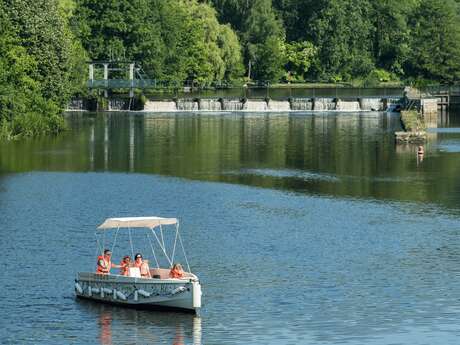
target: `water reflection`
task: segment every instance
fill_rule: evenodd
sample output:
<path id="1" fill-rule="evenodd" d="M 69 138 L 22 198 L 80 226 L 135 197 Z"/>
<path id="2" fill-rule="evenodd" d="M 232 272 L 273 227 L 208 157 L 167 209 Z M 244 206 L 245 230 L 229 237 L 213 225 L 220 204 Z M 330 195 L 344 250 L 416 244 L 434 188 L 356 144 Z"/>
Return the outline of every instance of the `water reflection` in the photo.
<path id="1" fill-rule="evenodd" d="M 105 312 L 105 311 L 100 314 L 99 319 L 100 337 L 100 341 L 101 345 L 111 345 L 112 343 L 112 317 L 111 313 Z"/>
<path id="2" fill-rule="evenodd" d="M 460 171 L 460 135 L 453 130 L 430 129 L 423 158 L 418 156 L 414 145 L 394 145 L 393 131 L 400 127 L 399 115 L 386 113 L 324 113 L 308 114 L 270 113 L 142 114 L 105 113 L 101 114 L 74 114 L 69 116 L 69 124 L 72 130 L 56 138 L 43 138 L 36 140 L 0 144 L 0 171 L 13 172 L 36 170 L 67 171 L 103 171 L 149 173 L 182 177 L 193 179 L 234 183 L 313 194 L 364 198 L 440 202 L 450 207 L 456 207 L 459 203 L 442 198 L 443 191 L 456 188 Z M 444 126 L 447 119 L 441 115 L 430 120 L 433 126 Z M 415 176 L 419 181 L 418 185 L 406 184 Z M 449 123 L 455 125 L 456 120 L 449 116 Z M 434 172 L 434 167 L 442 167 Z"/>
<path id="3" fill-rule="evenodd" d="M 454 150 L 460 141 L 459 131 L 436 130 L 425 145 L 423 162 L 417 166 L 417 145 L 394 145 L 392 131 L 400 120 L 388 114 L 288 115 L 125 116 L 121 113 L 75 118 L 70 122 L 74 130 L 58 137 L 8 143 L 0 145 L 0 170 L 8 172 L 24 172 L 34 170 L 52 170 L 60 173 L 38 172 L 0 175 L 1 238 L 0 251 L 8 259 L 0 277 L 2 292 L 2 311 L 13 318 L 0 318 L 0 338 L 4 343 L 60 345 L 64 343 L 139 344 L 332 344 L 457 344 L 459 334 L 460 280 L 456 278 L 460 265 L 459 223 L 456 214 L 460 208 L 460 153 Z M 192 251 L 194 267 L 203 283 L 206 300 L 202 320 L 187 314 L 133 310 L 74 300 L 73 295 L 74 273 L 94 267 L 94 247 L 90 244 L 95 224 L 108 216 L 155 214 L 174 215 L 184 221 L 184 240 Z M 51 269 L 45 264 L 57 256 L 60 263 Z M 450 125 L 460 128 L 457 120 L 450 118 Z M 202 180 L 231 183 L 209 183 Z"/>
<path id="4" fill-rule="evenodd" d="M 102 345 L 123 344 L 162 344 L 183 345 L 188 344 L 201 345 L 201 337 L 202 333 L 201 324 L 201 318 L 193 315 L 171 312 L 157 311 L 147 311 L 125 308 L 102 304 L 91 302 L 93 301 L 78 300 L 78 305 L 96 321 L 99 330 L 98 343 Z"/>
<path id="5" fill-rule="evenodd" d="M 446 203 L 442 195 L 447 190 L 455 190 L 459 184 L 457 177 L 460 172 L 460 135 L 454 130 L 430 129 L 423 157 L 417 156 L 415 145 L 395 145 L 393 133 L 401 125 L 398 114 L 375 113 L 308 113 L 300 114 L 278 113 L 134 114 L 115 113 L 72 115 L 68 119 L 72 130 L 56 138 L 42 138 L 36 140 L 6 143 L 0 146 L 0 171 L 13 172 L 36 170 L 67 171 L 103 171 L 157 174 L 202 180 L 234 183 L 313 194 L 364 198 Z M 430 119 L 432 126 L 445 125 L 447 120 L 453 126 L 458 122 L 455 117 L 441 115 Z M 420 183 L 416 185 L 404 183 L 415 176 Z M 442 174 L 439 179 L 433 173 L 434 167 L 440 167 L 435 174 Z M 459 204 L 449 201 L 448 207 Z"/>
<path id="6" fill-rule="evenodd" d="M 417 156 L 416 154 L 417 160 L 417 166 L 418 166 L 422 163 L 423 163 L 424 156 L 425 150 L 424 152 L 424 147 L 421 145 L 419 145 L 417 151 Z"/>

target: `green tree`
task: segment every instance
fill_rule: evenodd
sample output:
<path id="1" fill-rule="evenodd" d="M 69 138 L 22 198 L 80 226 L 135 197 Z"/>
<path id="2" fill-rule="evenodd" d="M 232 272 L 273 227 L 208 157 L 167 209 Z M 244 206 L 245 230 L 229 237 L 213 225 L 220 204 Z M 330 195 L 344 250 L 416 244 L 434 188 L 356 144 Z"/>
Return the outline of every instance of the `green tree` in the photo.
<path id="1" fill-rule="evenodd" d="M 78 72 L 78 66 L 82 66 L 84 53 L 70 31 L 67 20 L 70 16 L 66 10 L 70 2 L 64 3 L 53 0 L 43 0 L 32 2 L 24 0 L 0 0 L 0 119 L 1 125 L 0 136 L 7 137 L 29 136 L 50 133 L 56 133 L 66 128 L 61 113 L 72 94 L 78 90 L 82 91 L 83 77 Z"/>
<path id="2" fill-rule="evenodd" d="M 241 72 L 241 55 L 237 37 L 230 27 L 220 25 L 217 20 L 215 10 L 207 4 L 192 0 L 140 0 L 135 2 L 124 0 L 112 1 L 103 3 L 95 0 L 78 0 L 75 12 L 74 27 L 88 52 L 91 59 L 99 60 L 104 59 L 134 60 L 140 62 L 145 72 L 153 78 L 182 81 L 188 79 L 192 79 L 202 83 L 226 77 L 234 77 Z"/>
<path id="3" fill-rule="evenodd" d="M 311 24 L 311 29 L 313 33 L 314 43 L 318 48 L 318 60 L 315 67 L 316 76 L 321 79 L 332 80 L 349 80 L 355 77 L 364 76 L 368 74 L 373 68 L 374 64 L 372 56 L 372 40 L 373 28 L 370 17 L 371 11 L 369 0 L 322 0 L 323 6 L 314 19 Z"/>
<path id="4" fill-rule="evenodd" d="M 284 23 L 286 34 L 286 38 L 289 42 L 296 41 L 304 41 L 306 40 L 311 41 L 313 37 L 312 32 L 310 28 L 310 24 L 313 18 L 315 17 L 317 12 L 324 6 L 323 1 L 313 0 L 273 0 L 273 5 L 280 15 Z"/>
<path id="5" fill-rule="evenodd" d="M 61 107 L 66 105 L 73 89 L 72 80 L 73 59 L 76 52 L 72 43 L 73 38 L 65 20 L 62 16 L 56 0 L 41 0 L 32 2 L 25 0 L 5 0 L 5 9 L 15 31 L 19 38 L 19 44 L 24 47 L 37 63 L 36 73 L 32 77 L 41 83 L 44 97 L 51 100 Z"/>
<path id="6" fill-rule="evenodd" d="M 401 76 L 404 76 L 404 65 L 408 57 L 410 41 L 410 30 L 408 26 L 408 19 L 416 4 L 417 0 L 404 1 L 394 0 L 378 0 L 372 2 L 373 10 L 372 20 L 373 18 L 374 32 L 373 43 L 374 57 L 378 66 L 384 69 Z"/>
<path id="7" fill-rule="evenodd" d="M 271 80 L 276 81 L 280 79 L 283 73 L 284 57 L 283 51 L 284 41 L 284 30 L 281 22 L 276 16 L 271 4 L 271 0 L 254 0 L 248 16 L 244 26 L 244 40 L 246 47 L 246 61 L 252 65 L 252 78 L 258 80 Z"/>
<path id="8" fill-rule="evenodd" d="M 420 79 L 438 80 L 444 82 L 452 82 L 460 79 L 460 17 L 458 13 L 458 4 L 453 0 L 437 1 L 439 0 L 421 0 L 418 6 L 411 17 L 410 25 L 411 33 L 411 40 L 410 51 L 406 66 L 407 74 Z"/>
<path id="9" fill-rule="evenodd" d="M 286 69 L 289 74 L 289 79 L 292 78 L 299 81 L 303 81 L 316 57 L 317 50 L 311 42 L 303 41 L 299 42 L 287 43 L 285 45 L 285 51 Z"/>
<path id="10" fill-rule="evenodd" d="M 234 80 L 240 78 L 244 73 L 244 68 L 242 60 L 241 47 L 239 40 L 235 32 L 231 29 L 230 25 L 221 25 L 218 36 L 218 44 L 220 51 L 221 58 L 225 65 L 224 73 L 220 77 L 225 80 Z"/>
<path id="11" fill-rule="evenodd" d="M 17 35 L 4 9 L 4 3 L 0 2 L 0 138 L 12 138 L 22 135 L 28 136 L 49 133 L 56 133 L 64 128 L 63 118 L 59 115 L 60 109 L 53 101 L 44 98 L 41 83 L 33 78 L 38 74 L 38 65 L 34 58 L 28 53 L 26 48 L 21 45 L 21 40 Z"/>
<path id="12" fill-rule="evenodd" d="M 218 14 L 218 18 L 221 23 L 229 23 L 231 27 L 239 32 L 243 30 L 245 19 L 248 16 L 252 1 L 250 0 L 205 0 L 204 2 L 210 3 L 216 10 Z"/>

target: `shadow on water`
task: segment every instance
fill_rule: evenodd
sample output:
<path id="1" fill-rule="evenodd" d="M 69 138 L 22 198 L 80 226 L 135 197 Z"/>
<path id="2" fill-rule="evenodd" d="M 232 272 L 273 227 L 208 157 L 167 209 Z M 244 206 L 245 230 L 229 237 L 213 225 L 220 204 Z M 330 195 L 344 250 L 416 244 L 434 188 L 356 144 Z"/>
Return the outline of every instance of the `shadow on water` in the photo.
<path id="1" fill-rule="evenodd" d="M 97 339 L 98 343 L 102 345 L 123 344 L 137 344 L 141 338 L 143 343 L 148 344 L 161 344 L 182 345 L 186 344 L 201 345 L 201 335 L 202 333 L 201 318 L 188 314 L 176 312 L 138 310 L 129 308 L 125 308 L 103 304 L 85 300 L 77 299 L 77 308 L 81 312 L 85 313 L 97 323 L 98 334 Z"/>

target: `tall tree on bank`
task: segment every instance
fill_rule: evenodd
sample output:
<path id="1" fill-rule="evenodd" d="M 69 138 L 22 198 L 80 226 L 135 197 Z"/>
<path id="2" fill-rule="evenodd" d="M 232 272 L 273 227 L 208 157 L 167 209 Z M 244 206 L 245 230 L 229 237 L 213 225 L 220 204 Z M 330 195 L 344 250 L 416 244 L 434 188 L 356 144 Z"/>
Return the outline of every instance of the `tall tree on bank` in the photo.
<path id="1" fill-rule="evenodd" d="M 286 40 L 291 43 L 293 41 L 297 42 L 302 41 L 311 41 L 312 37 L 312 33 L 310 29 L 310 24 L 312 20 L 324 5 L 324 1 L 312 0 L 272 0 L 274 7 L 280 15 L 283 21 L 286 33 Z"/>
<path id="2" fill-rule="evenodd" d="M 377 0 L 372 2 L 373 12 L 372 18 L 374 27 L 373 48 L 374 57 L 377 65 L 381 68 L 400 76 L 405 75 L 404 65 L 408 57 L 410 46 L 410 30 L 407 22 L 415 7 L 417 0 L 399 1 L 401 0 Z"/>
<path id="3" fill-rule="evenodd" d="M 73 37 L 67 26 L 66 20 L 62 17 L 56 0 L 39 0 L 31 2 L 27 0 L 5 0 L 5 7 L 13 27 L 19 38 L 20 45 L 24 47 L 37 63 L 37 69 L 32 77 L 41 83 L 44 97 L 52 100 L 62 108 L 66 105 L 73 89 L 72 71 L 76 62 L 75 57 L 78 53 L 72 42 Z"/>
<path id="4" fill-rule="evenodd" d="M 230 28 L 219 24 L 216 18 L 215 10 L 208 5 L 194 0 L 142 0 L 136 1 L 120 0 L 107 3 L 96 0 L 78 0 L 74 22 L 75 29 L 92 59 L 97 60 L 132 60 L 140 62 L 145 72 L 152 78 L 178 81 L 193 80 L 203 83 L 225 78 L 233 79 L 241 75 L 242 67 L 241 51 L 237 36 Z"/>
<path id="5" fill-rule="evenodd" d="M 203 2 L 210 3 L 216 9 L 218 16 L 219 22 L 224 23 L 229 23 L 233 29 L 238 32 L 242 31 L 244 26 L 245 20 L 249 14 L 250 9 L 253 1 L 251 0 L 203 0 Z"/>
<path id="6" fill-rule="evenodd" d="M 168 49 L 164 59 L 164 76 L 179 80 L 194 80 L 200 83 L 208 83 L 215 80 L 234 79 L 241 76 L 243 69 L 240 45 L 237 36 L 229 26 L 218 24 L 215 10 L 208 5 L 195 1 L 173 0 L 167 3 L 162 14 L 161 30 L 165 45 Z"/>
<path id="7" fill-rule="evenodd" d="M 284 64 L 284 40 L 285 36 L 283 27 L 281 22 L 276 16 L 271 4 L 271 0 L 254 0 L 248 16 L 244 26 L 244 34 L 245 54 L 246 62 L 251 65 L 251 79 L 276 81 L 280 79 L 284 72 L 283 66 Z"/>
<path id="8" fill-rule="evenodd" d="M 64 129 L 64 121 L 61 113 L 72 94 L 81 87 L 84 78 L 75 72 L 82 59 L 81 50 L 74 41 L 66 19 L 58 6 L 57 0 L 41 0 L 32 2 L 24 0 L 0 0 L 0 120 L 1 124 L 0 137 L 7 138 L 22 136 L 30 136 L 51 133 L 56 133 Z"/>
<path id="9" fill-rule="evenodd" d="M 458 4 L 453 0 L 445 0 L 441 2 L 436 0 L 421 0 L 410 21 L 411 39 L 410 52 L 406 67 L 408 74 L 420 79 L 438 80 L 449 83 L 460 79 L 460 17 L 458 11 Z"/>
<path id="10" fill-rule="evenodd" d="M 371 52 L 373 28 L 370 18 L 371 10 L 369 0 L 321 0 L 323 5 L 321 9 L 315 16 L 311 24 L 311 30 L 313 34 L 314 43 L 318 48 L 318 61 L 316 65 L 316 76 L 320 79 L 333 81 L 346 80 L 350 80 L 355 77 L 367 75 L 374 68 L 374 63 Z"/>

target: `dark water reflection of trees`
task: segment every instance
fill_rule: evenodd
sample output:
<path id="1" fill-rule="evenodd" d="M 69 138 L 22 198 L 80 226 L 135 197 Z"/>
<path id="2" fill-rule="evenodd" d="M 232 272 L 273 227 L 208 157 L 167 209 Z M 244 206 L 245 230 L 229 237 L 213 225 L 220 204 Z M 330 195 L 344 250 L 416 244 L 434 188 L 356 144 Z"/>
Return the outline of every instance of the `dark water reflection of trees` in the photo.
<path id="1" fill-rule="evenodd" d="M 2 172 L 51 171 L 93 171 L 130 172 L 166 175 L 193 179 L 234 183 L 313 194 L 348 197 L 433 202 L 456 208 L 459 198 L 457 191 L 460 187 L 457 176 L 460 171 L 459 153 L 439 151 L 438 144 L 449 136 L 449 141 L 460 139 L 458 134 L 430 133 L 423 162 L 418 161 L 414 146 L 395 146 L 392 133 L 399 128 L 398 116 L 383 113 L 303 114 L 240 114 L 214 115 L 210 114 L 134 115 L 119 113 L 102 114 L 74 115 L 69 117 L 70 131 L 58 137 L 7 143 L 0 146 L 0 167 Z M 451 125 L 455 125 L 455 116 L 451 116 Z"/>

